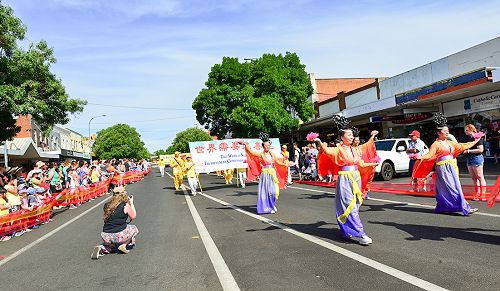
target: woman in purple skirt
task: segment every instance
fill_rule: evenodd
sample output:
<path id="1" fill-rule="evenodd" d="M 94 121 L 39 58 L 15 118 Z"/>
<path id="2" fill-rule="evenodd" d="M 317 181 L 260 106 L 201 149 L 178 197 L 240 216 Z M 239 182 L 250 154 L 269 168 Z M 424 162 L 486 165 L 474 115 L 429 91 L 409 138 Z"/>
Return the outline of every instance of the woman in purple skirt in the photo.
<path id="1" fill-rule="evenodd" d="M 364 228 L 359 215 L 359 206 L 363 203 L 362 190 L 373 177 L 372 172 L 377 163 L 365 162 L 360 156 L 361 152 L 368 162 L 372 160 L 372 155 L 376 155 L 374 140 L 374 136 L 379 132 L 373 131 L 372 136 L 368 142 L 358 147 L 358 150 L 352 147 L 354 137 L 353 133 L 353 129 L 348 127 L 349 122 L 345 117 L 335 116 L 334 121 L 339 131 L 339 135 L 342 141 L 335 147 L 328 147 L 318 138 L 314 139 L 319 145 L 320 149 L 319 162 L 318 160 L 320 173 L 329 171 L 338 174 L 337 185 L 335 197 L 336 216 L 338 221 L 339 228 L 344 238 L 355 241 L 362 245 L 368 245 L 372 243 L 372 239 L 366 235 Z"/>
<path id="2" fill-rule="evenodd" d="M 240 141 L 239 143 L 245 145 L 245 149 L 247 156 L 247 160 L 249 168 L 248 175 L 248 180 L 252 181 L 259 177 L 257 204 L 257 214 L 275 214 L 277 210 L 275 203 L 279 196 L 279 192 L 280 188 L 285 190 L 287 181 L 288 167 L 281 158 L 271 151 L 271 143 L 267 134 L 260 133 L 260 138 L 262 142 L 263 151 L 257 151 L 251 148 L 247 142 Z"/>
<path id="3" fill-rule="evenodd" d="M 437 129 L 438 139 L 432 144 L 428 153 L 419 158 L 421 160 L 418 167 L 429 168 L 428 163 L 435 163 L 435 173 L 436 179 L 435 190 L 436 204 L 435 213 L 444 213 L 459 212 L 466 216 L 477 211 L 477 208 L 471 208 L 464 197 L 459 179 L 457 163 L 455 157 L 464 151 L 475 145 L 481 139 L 479 138 L 471 142 L 463 143 L 459 143 L 447 140 L 450 131 L 446 125 L 446 118 L 441 114 L 436 114 L 434 121 L 437 125 Z M 419 170 L 415 169 L 414 175 Z"/>

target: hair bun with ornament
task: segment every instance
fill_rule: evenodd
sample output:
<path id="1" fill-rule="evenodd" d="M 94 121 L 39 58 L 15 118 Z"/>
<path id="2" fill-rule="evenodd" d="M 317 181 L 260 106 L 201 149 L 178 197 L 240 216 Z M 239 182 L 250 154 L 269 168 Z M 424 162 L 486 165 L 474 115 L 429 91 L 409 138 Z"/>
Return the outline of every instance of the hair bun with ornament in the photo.
<path id="1" fill-rule="evenodd" d="M 335 115 L 332 117 L 334 124 L 334 126 L 339 130 L 343 130 L 348 129 L 350 121 L 351 120 L 349 120 L 343 116 L 339 115 Z"/>
<path id="2" fill-rule="evenodd" d="M 270 141 L 269 136 L 269 134 L 262 132 L 260 132 L 259 135 L 259 139 L 263 140 L 262 141 L 262 142 L 266 142 Z"/>
<path id="3" fill-rule="evenodd" d="M 435 113 L 435 115 L 433 121 L 436 125 L 438 129 L 441 129 L 447 126 L 447 120 L 445 116 L 442 113 L 438 112 L 439 113 Z"/>

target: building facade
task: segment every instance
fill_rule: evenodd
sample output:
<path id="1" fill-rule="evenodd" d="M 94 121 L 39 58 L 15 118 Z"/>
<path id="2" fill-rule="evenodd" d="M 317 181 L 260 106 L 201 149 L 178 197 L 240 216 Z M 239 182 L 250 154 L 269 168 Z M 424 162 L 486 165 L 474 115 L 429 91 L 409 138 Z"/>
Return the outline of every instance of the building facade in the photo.
<path id="1" fill-rule="evenodd" d="M 379 79 L 362 87 L 346 92 L 339 92 L 339 97 L 318 103 L 319 117 L 303 124 L 297 133 L 303 135 L 311 131 L 327 131 L 332 129 L 331 117 L 335 114 L 340 114 L 352 120 L 353 124 L 361 129 L 362 134 L 367 138 L 369 130 L 374 129 L 381 131 L 381 137 L 405 137 L 414 129 L 421 131 L 428 144 L 434 139 L 432 118 L 436 112 L 442 112 L 448 117 L 450 129 L 457 137 L 461 136 L 465 123 L 474 123 L 477 127 L 484 128 L 499 126 L 500 116 L 500 37 L 491 40 L 392 77 L 384 79 Z"/>

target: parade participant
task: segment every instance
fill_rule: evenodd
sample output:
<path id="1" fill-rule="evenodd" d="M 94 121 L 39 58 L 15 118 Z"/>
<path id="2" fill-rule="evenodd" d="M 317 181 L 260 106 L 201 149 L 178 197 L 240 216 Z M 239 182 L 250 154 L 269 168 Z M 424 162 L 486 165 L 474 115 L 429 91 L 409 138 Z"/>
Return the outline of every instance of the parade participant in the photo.
<path id="1" fill-rule="evenodd" d="M 406 151 L 410 160 L 409 161 L 409 174 L 412 175 L 414 167 L 414 165 L 418 158 L 422 156 L 425 146 L 424 142 L 420 139 L 420 132 L 416 130 L 413 130 L 409 135 L 411 140 L 409 141 L 409 145 L 407 151 Z M 411 183 L 414 192 L 417 192 L 419 183 L 417 179 L 411 179 Z"/>
<path id="2" fill-rule="evenodd" d="M 302 180 L 302 176 L 301 169 L 302 166 L 300 161 L 301 159 L 301 152 L 299 148 L 297 143 L 294 143 L 294 167 L 299 177 L 299 180 Z"/>
<path id="3" fill-rule="evenodd" d="M 238 176 L 240 183 L 240 184 L 243 190 L 245 188 L 246 184 L 245 184 L 247 176 L 247 168 L 238 168 L 237 170 Z"/>
<path id="4" fill-rule="evenodd" d="M 234 170 L 233 168 L 229 169 L 226 169 L 222 171 L 226 184 L 230 184 L 234 183 L 232 181 Z"/>
<path id="5" fill-rule="evenodd" d="M 464 156 L 467 161 L 467 167 L 473 181 L 475 192 L 475 196 L 474 200 L 478 200 L 485 197 L 486 191 L 486 183 L 483 172 L 484 158 L 482 154 L 484 150 L 483 138 L 481 138 L 475 145 L 468 149 L 464 151 Z M 477 133 L 475 126 L 471 124 L 467 124 L 464 130 L 467 137 L 466 142 L 470 142 L 475 140 L 473 135 Z"/>
<path id="6" fill-rule="evenodd" d="M 288 185 L 294 184 L 292 182 L 292 180 L 291 173 L 289 167 L 289 161 L 290 155 L 288 151 L 287 150 L 287 145 L 282 145 L 281 148 L 281 153 L 283 156 L 283 161 L 287 166 L 288 171 L 287 177 L 287 181 Z"/>
<path id="7" fill-rule="evenodd" d="M 110 201 L 104 205 L 104 213 L 103 217 L 104 223 L 103 230 L 101 233 L 103 244 L 95 247 L 91 255 L 91 259 L 97 259 L 103 255 L 119 251 L 125 254 L 129 253 L 129 249 L 135 246 L 135 236 L 139 233 L 138 229 L 135 225 L 127 224 L 127 219 L 134 220 L 137 215 L 134 203 L 134 198 L 131 196 L 128 197 L 124 187 L 116 187 L 113 191 L 114 194 Z"/>
<path id="8" fill-rule="evenodd" d="M 192 161 L 191 157 L 187 157 L 186 159 L 185 170 L 189 185 L 191 190 L 191 194 L 196 197 L 197 186 L 198 182 L 197 178 L 197 174 L 195 170 L 195 166 L 193 161 Z"/>
<path id="9" fill-rule="evenodd" d="M 352 128 L 349 125 L 349 120 L 341 116 L 335 115 L 333 119 L 339 134 L 341 141 L 336 147 L 329 147 L 318 138 L 315 139 L 321 150 L 321 154 L 319 158 L 319 165 L 321 173 L 331 172 L 338 175 L 335 198 L 336 212 L 339 228 L 344 238 L 355 241 L 362 245 L 368 245 L 372 243 L 372 239 L 366 235 L 359 214 L 359 207 L 362 203 L 362 190 L 372 177 L 373 168 L 378 164 L 373 162 L 367 162 L 377 159 L 374 138 L 378 131 L 372 131 L 372 135 L 368 142 L 358 147 L 363 156 L 364 160 L 360 158 L 358 151 L 351 146 L 354 139 Z"/>
<path id="10" fill-rule="evenodd" d="M 184 172 L 184 162 L 182 158 L 180 156 L 180 152 L 176 151 L 171 159 L 170 163 L 170 167 L 172 168 L 174 179 L 174 186 L 176 190 L 179 190 L 182 184 Z"/>
<path id="11" fill-rule="evenodd" d="M 471 209 L 464 197 L 459 179 L 457 163 L 455 157 L 464 151 L 475 145 L 481 139 L 478 138 L 471 142 L 463 143 L 458 143 L 447 140 L 449 134 L 449 130 L 446 124 L 447 120 L 441 113 L 437 113 L 434 118 L 437 128 L 438 139 L 432 144 L 428 153 L 420 157 L 412 178 L 426 177 L 435 162 L 435 177 L 436 175 L 435 190 L 436 203 L 435 212 L 437 213 L 460 212 L 464 215 L 468 215 L 477 211 L 477 208 Z"/>
<path id="12" fill-rule="evenodd" d="M 371 186 L 371 184 L 375 175 L 375 173 L 376 167 L 372 167 L 371 166 L 372 170 L 370 174 L 367 167 L 366 167 L 362 170 L 367 172 L 365 173 L 371 175 L 366 178 L 366 183 L 361 184 L 363 186 L 361 190 L 363 194 L 363 199 L 369 199 L 369 193 Z M 363 139 L 363 142 L 359 137 L 359 131 L 356 127 L 352 127 L 353 135 L 354 137 L 352 145 L 353 150 L 355 150 L 359 156 L 360 159 L 364 161 L 363 157 L 363 153 L 361 149 L 360 145 L 365 143 Z M 380 162 L 377 160 L 372 160 L 372 162 Z"/>
<path id="13" fill-rule="evenodd" d="M 159 162 L 158 160 L 158 165 L 161 175 L 161 177 L 164 177 L 166 162 L 163 158 L 160 158 Z"/>
<path id="14" fill-rule="evenodd" d="M 498 164 L 498 157 L 500 157 L 500 128 L 497 128 L 492 130 L 487 139 L 489 143 L 489 145 L 490 155 L 494 157 L 495 161 L 495 164 Z"/>
<path id="15" fill-rule="evenodd" d="M 244 145 L 247 156 L 247 160 L 249 167 L 248 176 L 248 180 L 252 181 L 260 176 L 258 189 L 257 206 L 257 214 L 276 213 L 277 209 L 275 204 L 279 196 L 279 189 L 286 189 L 287 169 L 287 165 L 280 161 L 282 159 L 271 151 L 271 142 L 268 135 L 262 132 L 259 136 L 262 142 L 263 151 L 257 151 L 251 148 L 248 142 L 239 141 L 239 143 Z"/>

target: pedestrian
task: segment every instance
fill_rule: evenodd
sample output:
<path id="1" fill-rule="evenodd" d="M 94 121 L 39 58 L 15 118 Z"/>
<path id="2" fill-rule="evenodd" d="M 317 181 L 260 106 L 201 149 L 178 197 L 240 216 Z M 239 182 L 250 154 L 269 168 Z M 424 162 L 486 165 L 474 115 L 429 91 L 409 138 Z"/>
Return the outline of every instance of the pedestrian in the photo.
<path id="1" fill-rule="evenodd" d="M 498 160 L 500 156 L 500 128 L 497 128 L 492 130 L 492 131 L 489 135 L 487 141 L 488 139 L 489 145 L 490 155 L 494 157 L 495 161 L 495 164 L 498 164 Z"/>
<path id="2" fill-rule="evenodd" d="M 248 142 L 239 141 L 239 143 L 244 145 L 247 156 L 247 160 L 249 167 L 248 178 L 250 182 L 260 176 L 257 197 L 257 213 L 260 214 L 277 213 L 276 202 L 279 196 L 279 191 L 286 188 L 287 178 L 287 165 L 280 160 L 283 160 L 271 151 L 271 142 L 268 135 L 262 132 L 259 136 L 262 142 L 263 151 L 258 151 L 251 148 Z"/>
<path id="3" fill-rule="evenodd" d="M 186 158 L 185 170 L 188 181 L 190 187 L 191 193 L 192 196 L 196 196 L 197 190 L 198 179 L 197 178 L 197 174 L 195 170 L 195 166 L 190 156 Z"/>
<path id="4" fill-rule="evenodd" d="M 352 148 L 354 137 L 352 128 L 348 126 L 349 122 L 345 117 L 335 115 L 334 120 L 335 126 L 339 131 L 338 135 L 342 141 L 335 147 L 329 147 L 318 138 L 315 139 L 321 149 L 320 164 L 320 173 L 327 173 L 329 169 L 333 174 L 338 174 L 335 199 L 336 215 L 340 231 L 342 235 L 345 239 L 352 240 L 362 245 L 368 245 L 372 243 L 372 239 L 366 235 L 364 228 L 359 215 L 359 207 L 362 203 L 362 190 L 364 185 L 361 180 L 364 179 L 366 184 L 367 177 L 361 177 L 360 168 L 367 168 L 365 176 L 370 176 L 377 163 L 367 163 L 360 158 L 358 151 Z M 368 142 L 358 147 L 366 161 L 373 159 L 370 156 L 376 153 L 374 138 L 378 131 L 373 131 L 371 137 Z"/>
<path id="5" fill-rule="evenodd" d="M 467 161 L 467 167 L 473 181 L 475 191 L 475 195 L 474 200 L 478 200 L 485 197 L 486 191 L 486 183 L 483 172 L 484 158 L 482 154 L 484 151 L 484 145 L 483 138 L 481 138 L 475 145 L 464 151 L 464 156 Z M 474 135 L 478 132 L 474 125 L 470 124 L 467 124 L 464 129 L 466 136 L 465 142 L 470 142 L 475 140 Z"/>
<path id="6" fill-rule="evenodd" d="M 298 175 L 300 181 L 302 179 L 301 167 L 302 168 L 304 162 L 304 158 L 299 148 L 297 143 L 294 143 L 294 167 Z"/>
<path id="7" fill-rule="evenodd" d="M 466 216 L 477 211 L 477 208 L 471 208 L 464 197 L 459 179 L 457 163 L 455 157 L 461 153 L 475 145 L 479 139 L 466 143 L 458 143 L 448 140 L 449 130 L 446 124 L 446 119 L 442 114 L 438 113 L 433 120 L 437 126 L 436 130 L 439 138 L 432 144 L 428 153 L 420 157 L 421 162 L 416 166 L 418 167 L 413 174 L 415 176 L 425 176 L 429 173 L 417 173 L 418 168 L 427 169 L 433 168 L 429 165 L 435 164 L 435 175 L 436 179 L 435 186 L 435 191 L 436 203 L 435 212 L 440 213 L 459 212 Z"/>
<path id="8" fill-rule="evenodd" d="M 418 158 L 422 156 L 425 148 L 425 144 L 420 138 L 420 132 L 414 129 L 409 135 L 410 139 L 407 151 L 406 152 L 409 158 L 409 173 L 411 177 L 413 172 L 415 163 L 418 159 Z M 419 180 L 411 178 L 411 184 L 414 192 L 418 192 Z"/>
<path id="9" fill-rule="evenodd" d="M 103 244 L 95 246 L 90 258 L 94 259 L 98 259 L 100 256 L 114 252 L 120 252 L 126 255 L 135 245 L 135 238 L 139 232 L 137 227 L 135 225 L 127 224 L 127 219 L 134 220 L 137 215 L 133 196 L 128 196 L 124 187 L 117 187 L 113 189 L 113 196 L 110 201 L 104 205 L 104 213 L 103 218 L 104 222 L 103 229 L 101 233 Z"/>

